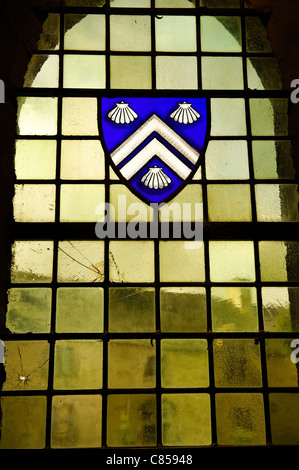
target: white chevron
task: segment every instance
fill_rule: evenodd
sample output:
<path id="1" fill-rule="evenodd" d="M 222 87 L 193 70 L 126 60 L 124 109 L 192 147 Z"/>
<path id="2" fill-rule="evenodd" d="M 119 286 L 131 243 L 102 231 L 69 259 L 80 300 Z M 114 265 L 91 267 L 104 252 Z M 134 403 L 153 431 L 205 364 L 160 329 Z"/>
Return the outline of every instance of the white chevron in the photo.
<path id="1" fill-rule="evenodd" d="M 179 158 L 157 139 L 153 138 L 150 142 L 127 163 L 119 170 L 125 178 L 129 180 L 132 177 L 145 165 L 155 156 L 159 157 L 163 162 L 176 172 L 178 176 L 185 180 L 188 177 L 192 170 L 185 165 Z"/>
<path id="2" fill-rule="evenodd" d="M 200 154 L 172 129 L 166 124 L 154 113 L 145 123 L 136 130 L 133 134 L 111 153 L 111 157 L 115 165 L 118 165 L 134 151 L 148 137 L 154 132 L 156 132 L 174 147 L 176 150 L 193 164 L 197 162 Z"/>

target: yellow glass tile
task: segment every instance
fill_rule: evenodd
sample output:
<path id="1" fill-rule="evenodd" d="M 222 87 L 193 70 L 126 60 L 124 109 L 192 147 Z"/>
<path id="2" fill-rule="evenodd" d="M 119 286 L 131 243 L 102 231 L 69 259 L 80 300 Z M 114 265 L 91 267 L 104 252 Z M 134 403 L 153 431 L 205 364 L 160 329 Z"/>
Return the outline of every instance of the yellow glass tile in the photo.
<path id="1" fill-rule="evenodd" d="M 203 89 L 240 90 L 244 88 L 243 76 L 242 57 L 202 57 L 202 85 Z"/>
<path id="2" fill-rule="evenodd" d="M 60 214 L 60 222 L 96 222 L 99 220 L 99 216 L 97 212 L 97 207 L 105 202 L 105 189 L 104 185 L 98 184 L 63 184 L 61 187 Z"/>
<path id="3" fill-rule="evenodd" d="M 255 281 L 255 273 L 254 250 L 253 242 L 249 241 L 211 241 L 209 245 L 210 259 L 210 270 L 212 282 L 250 282 Z"/>
<path id="4" fill-rule="evenodd" d="M 265 331 L 276 332 L 294 332 L 299 331 L 299 321 L 297 313 L 299 306 L 299 289 L 297 288 L 274 286 L 276 287 L 262 287 L 262 293 L 263 309 L 264 325 Z"/>
<path id="5" fill-rule="evenodd" d="M 241 52 L 241 22 L 239 17 L 209 16 L 203 16 L 200 18 L 201 34 L 201 45 L 202 51 L 209 52 Z"/>
<path id="6" fill-rule="evenodd" d="M 211 98 L 211 136 L 242 136 L 246 135 L 245 101 L 241 98 Z"/>
<path id="7" fill-rule="evenodd" d="M 195 0 L 155 0 L 155 6 L 159 8 L 194 8 L 195 6 Z"/>
<path id="8" fill-rule="evenodd" d="M 15 241 L 12 247 L 12 256 L 11 279 L 12 283 L 47 283 L 52 281 L 53 259 L 53 241 L 29 241 Z"/>
<path id="9" fill-rule="evenodd" d="M 139 222 L 149 222 L 153 220 L 153 209 L 148 205 L 144 203 L 128 189 L 125 185 L 118 184 L 114 184 L 110 186 L 110 203 L 112 207 L 110 207 L 110 220 L 118 222 L 132 222 L 132 224 Z M 136 227 L 136 231 L 138 231 L 138 227 Z"/>
<path id="10" fill-rule="evenodd" d="M 59 49 L 60 37 L 60 15 L 55 13 L 49 13 L 47 18 L 43 24 L 43 30 L 41 34 L 37 45 L 39 50 L 55 50 Z"/>
<path id="11" fill-rule="evenodd" d="M 188 245 L 183 241 L 172 241 L 162 241 L 159 243 L 160 259 L 160 278 L 162 282 L 202 282 L 205 280 L 204 257 L 204 249 L 203 242 L 188 242 Z"/>
<path id="12" fill-rule="evenodd" d="M 110 5 L 111 7 L 130 8 L 145 8 L 150 7 L 150 0 L 110 0 Z"/>
<path id="13" fill-rule="evenodd" d="M 291 355 L 294 349 L 291 346 L 292 338 L 266 338 L 266 355 L 267 367 L 268 387 L 298 387 L 298 376 L 297 365 L 291 361 Z"/>
<path id="14" fill-rule="evenodd" d="M 299 445 L 299 395 L 296 393 L 269 393 L 270 409 L 270 413 L 271 429 L 272 441 L 274 445 Z"/>
<path id="15" fill-rule="evenodd" d="M 15 165 L 16 179 L 54 179 L 56 175 L 56 147 L 57 145 L 55 140 L 28 140 L 16 140 Z"/>
<path id="16" fill-rule="evenodd" d="M 252 89 L 263 90 L 278 90 L 282 89 L 282 85 L 280 73 L 278 66 L 277 58 L 267 57 L 251 57 L 247 59 L 248 88 Z"/>
<path id="17" fill-rule="evenodd" d="M 196 52 L 197 47 L 196 38 L 196 18 L 192 16 L 164 16 L 162 17 L 156 17 L 155 22 L 156 46 L 156 50 L 166 52 L 170 51 L 173 52 Z"/>
<path id="18" fill-rule="evenodd" d="M 97 180 L 104 179 L 105 175 L 105 161 L 104 152 L 101 143 L 97 140 L 62 140 L 61 145 L 61 179 L 80 180 Z"/>
<path id="19" fill-rule="evenodd" d="M 272 52 L 271 44 L 270 43 L 265 26 L 262 23 L 261 19 L 258 17 L 251 16 L 253 17 L 245 17 L 246 35 L 246 44 L 247 52 L 254 52 L 259 53 Z"/>
<path id="20" fill-rule="evenodd" d="M 62 104 L 62 134 L 67 135 L 81 136 L 82 135 L 92 135 L 90 136 L 98 135 L 97 110 L 97 100 L 94 98 L 82 98 L 64 97 Z"/>
<path id="21" fill-rule="evenodd" d="M 150 16 L 133 15 L 135 16 L 127 15 L 110 15 L 110 47 L 112 51 L 151 51 L 151 21 Z"/>
<path id="22" fill-rule="evenodd" d="M 53 97 L 18 97 L 18 116 L 17 123 L 19 135 L 56 135 L 57 131 L 57 98 Z"/>
<path id="23" fill-rule="evenodd" d="M 64 54 L 64 75 L 63 86 L 66 88 L 94 88 L 96 89 L 105 88 L 106 78 L 105 63 L 106 59 L 104 55 L 88 55 L 68 54 Z"/>
<path id="24" fill-rule="evenodd" d="M 251 205 L 251 199 L 250 186 L 243 184 L 210 184 L 207 186 L 208 202 L 208 208 L 209 220 L 215 222 L 221 222 L 225 221 L 236 222 L 249 222 L 252 220 Z"/>
<path id="25" fill-rule="evenodd" d="M 299 251 L 299 246 L 298 242 L 292 241 L 287 242 L 279 241 L 261 241 L 259 244 L 260 268 L 262 281 L 271 282 L 283 282 L 292 281 L 297 282 L 299 279 L 298 261 Z"/>
<path id="26" fill-rule="evenodd" d="M 225 180 L 230 179 L 243 180 L 249 178 L 248 153 L 247 142 L 243 140 L 211 140 L 208 145 L 205 156 L 206 168 L 206 175 L 208 179 Z"/>
<path id="27" fill-rule="evenodd" d="M 150 57 L 144 56 L 111 56 L 110 60 L 111 80 L 111 88 L 128 89 L 151 89 L 151 61 Z"/>
<path id="28" fill-rule="evenodd" d="M 239 8 L 240 6 L 240 0 L 200 0 L 200 6 L 204 6 L 210 8 Z"/>
<path id="29" fill-rule="evenodd" d="M 184 189 L 167 204 L 163 205 L 159 210 L 159 218 L 161 222 L 196 222 L 203 222 L 203 209 L 202 192 L 202 188 L 200 184 L 189 184 Z"/>
<path id="30" fill-rule="evenodd" d="M 64 17 L 64 26 L 65 28 L 64 45 L 65 50 L 77 50 L 100 51 L 105 50 L 105 16 L 96 14 L 92 15 L 84 15 L 84 16 L 76 14 L 66 14 Z"/>
<path id="31" fill-rule="evenodd" d="M 110 276 L 110 281 L 115 282 L 154 282 L 154 243 L 151 241 L 136 241 L 130 240 L 128 241 L 111 241 L 110 244 L 109 258 Z"/>
<path id="32" fill-rule="evenodd" d="M 16 222 L 55 222 L 55 210 L 56 186 L 51 184 L 26 184 L 24 185 L 15 185 L 15 192 L 13 201 L 14 211 L 14 218 Z"/>
<path id="33" fill-rule="evenodd" d="M 253 160 L 254 168 L 254 175 L 256 179 L 274 179 L 283 178 L 294 179 L 295 175 L 294 164 L 293 165 L 291 145 L 290 141 L 261 140 L 261 141 L 252 141 Z"/>
<path id="34" fill-rule="evenodd" d="M 287 184 L 257 184 L 255 188 L 257 216 L 258 221 L 267 222 L 295 222 L 299 221 L 299 210 L 298 212 L 299 195 L 297 189 L 297 185 Z"/>
<path id="35" fill-rule="evenodd" d="M 157 89 L 198 89 L 197 63 L 197 57 L 171 56 L 157 56 L 156 61 L 157 85 Z"/>
<path id="36" fill-rule="evenodd" d="M 59 55 L 47 55 L 39 54 L 37 55 L 33 55 L 29 63 L 26 74 L 25 74 L 23 86 L 25 87 L 38 88 L 53 88 L 58 87 L 59 73 Z"/>
<path id="37" fill-rule="evenodd" d="M 288 100 L 283 98 L 253 98 L 249 100 L 250 108 L 250 115 L 252 135 L 255 136 L 284 136 L 288 135 Z"/>

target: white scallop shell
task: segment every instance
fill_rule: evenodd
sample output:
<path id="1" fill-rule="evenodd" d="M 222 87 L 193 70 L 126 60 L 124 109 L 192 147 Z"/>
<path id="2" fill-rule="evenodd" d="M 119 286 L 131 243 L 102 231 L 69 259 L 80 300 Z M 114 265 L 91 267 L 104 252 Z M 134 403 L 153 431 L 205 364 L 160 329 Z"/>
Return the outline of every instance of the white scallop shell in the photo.
<path id="1" fill-rule="evenodd" d="M 155 166 L 151 168 L 150 167 L 148 172 L 142 177 L 141 181 L 145 186 L 155 190 L 159 189 L 163 189 L 163 188 L 168 186 L 172 181 L 170 177 L 163 172 L 163 168 L 160 168 L 155 165 Z"/>
<path id="2" fill-rule="evenodd" d="M 178 103 L 178 107 L 170 116 L 174 121 L 185 124 L 189 124 L 195 122 L 200 118 L 200 114 L 193 108 L 191 103 L 187 103 L 185 100 L 183 103 Z"/>
<path id="3" fill-rule="evenodd" d="M 130 109 L 129 103 L 125 103 L 124 101 L 119 102 L 121 103 L 116 103 L 116 105 L 108 114 L 108 116 L 111 120 L 117 124 L 129 124 L 129 123 L 134 121 L 138 116 L 136 112 L 131 108 Z"/>

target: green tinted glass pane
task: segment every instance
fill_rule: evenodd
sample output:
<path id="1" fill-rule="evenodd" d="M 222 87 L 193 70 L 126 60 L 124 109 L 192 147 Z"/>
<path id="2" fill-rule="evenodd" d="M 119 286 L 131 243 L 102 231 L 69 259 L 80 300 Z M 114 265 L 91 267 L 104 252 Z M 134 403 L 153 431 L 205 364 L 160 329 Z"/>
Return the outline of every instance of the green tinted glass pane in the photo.
<path id="1" fill-rule="evenodd" d="M 288 116 L 287 112 L 288 108 L 288 100 L 279 98 L 254 98 L 249 100 L 250 104 L 250 114 L 252 134 L 255 136 L 288 135 Z"/>
<path id="2" fill-rule="evenodd" d="M 163 339 L 161 342 L 161 381 L 162 387 L 169 388 L 184 388 L 209 387 L 208 353 L 208 347 L 206 339 Z"/>
<path id="3" fill-rule="evenodd" d="M 56 318 L 56 331 L 59 333 L 84 332 L 88 333 L 101 332 L 103 331 L 103 303 L 104 297 L 102 288 L 58 288 L 57 293 Z"/>
<path id="4" fill-rule="evenodd" d="M 104 152 L 101 143 L 96 140 L 63 140 L 61 143 L 61 179 L 82 180 L 104 179 L 105 175 Z"/>
<path id="5" fill-rule="evenodd" d="M 182 241 L 168 241 L 159 243 L 160 261 L 160 277 L 162 282 L 200 282 L 205 280 L 204 259 L 204 246 L 202 242 L 192 242 L 186 243 Z M 175 258 L 173 255 L 175 253 Z"/>
<path id="6" fill-rule="evenodd" d="M 264 326 L 266 331 L 275 332 L 286 332 L 299 331 L 299 319 L 298 315 L 299 307 L 299 288 L 275 287 L 263 287 L 262 291 Z"/>
<path id="7" fill-rule="evenodd" d="M 151 388 L 155 387 L 156 378 L 155 373 L 155 342 L 148 339 L 143 339 L 133 340 L 110 340 L 108 346 L 108 388 Z"/>
<path id="8" fill-rule="evenodd" d="M 256 289 L 249 287 L 212 287 L 211 292 L 211 303 L 212 315 L 213 331 L 218 332 L 233 332 L 258 331 L 259 327 L 258 318 L 257 300 Z"/>
<path id="9" fill-rule="evenodd" d="M 165 16 L 156 18 L 155 22 L 156 44 L 156 51 L 189 52 L 195 52 L 197 48 L 196 37 L 196 18 L 192 16 Z M 185 33 L 182 35 L 182 30 Z"/>
<path id="10" fill-rule="evenodd" d="M 258 221 L 285 222 L 295 222 L 299 220 L 299 214 L 298 207 L 299 197 L 296 185 L 263 184 L 265 185 L 260 184 L 255 186 L 257 214 Z"/>
<path id="11" fill-rule="evenodd" d="M 274 445 L 299 445 L 299 395 L 296 393 L 272 393 L 269 395 L 270 403 L 270 413 L 271 427 L 272 441 Z"/>
<path id="12" fill-rule="evenodd" d="M 211 136 L 242 136 L 246 135 L 245 103 L 244 99 L 234 98 L 211 98 Z M 224 115 L 226 119 L 223 119 Z"/>
<path id="13" fill-rule="evenodd" d="M 13 333 L 50 333 L 51 311 L 51 305 L 52 293 L 51 289 L 43 288 L 14 288 L 9 290 L 8 295 L 8 303 L 6 319 L 6 327 Z"/>
<path id="14" fill-rule="evenodd" d="M 45 390 L 48 388 L 49 352 L 49 343 L 45 341 L 29 340 L 27 341 L 5 341 L 5 367 L 6 379 L 3 386 L 3 390 L 11 391 L 14 390 L 24 392 L 32 390 Z"/>
<path id="15" fill-rule="evenodd" d="M 227 393 L 220 394 L 216 394 L 216 412 L 217 434 L 217 440 L 219 445 L 266 445 L 265 424 L 263 398 L 262 394 L 246 393 L 239 394 L 233 393 L 225 394 Z"/>
<path id="16" fill-rule="evenodd" d="M 266 179 L 289 178 L 291 179 L 295 177 L 295 173 L 293 165 L 291 145 L 290 141 L 274 141 L 276 140 L 267 141 L 261 140 L 263 141 L 253 141 L 252 144 L 254 171 L 254 175 L 256 179 Z"/>
<path id="17" fill-rule="evenodd" d="M 200 18 L 201 32 L 201 47 L 203 52 L 241 52 L 242 49 L 241 44 L 241 23 L 239 17 L 209 16 L 203 16 Z"/>
<path id="18" fill-rule="evenodd" d="M 52 416 L 51 439 L 51 448 L 85 448 L 100 447 L 102 443 L 101 440 L 101 428 L 102 398 L 100 395 L 54 395 L 52 403 Z"/>
<path id="19" fill-rule="evenodd" d="M 240 6 L 240 0 L 200 0 L 200 6 L 205 6 L 211 8 L 239 8 Z"/>
<path id="20" fill-rule="evenodd" d="M 44 88 L 53 88 L 58 87 L 59 69 L 59 55 L 46 55 L 40 54 L 38 55 L 33 55 L 30 61 L 26 74 L 25 74 L 23 86 L 28 87 L 37 88 L 35 87 Z"/>
<path id="21" fill-rule="evenodd" d="M 102 282 L 104 278 L 104 243 L 101 241 L 96 241 L 60 241 L 58 247 L 58 275 L 57 273 L 58 282 Z"/>
<path id="22" fill-rule="evenodd" d="M 16 222 L 55 222 L 55 209 L 56 187 L 55 185 L 45 184 L 41 185 L 37 184 L 26 184 L 24 185 L 15 185 L 15 192 L 13 201 L 14 211 L 14 218 Z"/>
<path id="23" fill-rule="evenodd" d="M 15 171 L 17 179 L 54 179 L 56 175 L 56 140 L 16 140 L 15 167 Z"/>
<path id="24" fill-rule="evenodd" d="M 107 423 L 107 444 L 109 447 L 148 446 L 156 446 L 156 396 L 149 394 L 135 394 L 127 395 L 123 394 L 121 395 L 108 395 Z"/>
<path id="25" fill-rule="evenodd" d="M 63 184 L 61 187 L 60 222 L 96 222 L 100 219 L 97 213 L 97 206 L 105 202 L 105 189 L 104 185 L 96 184 Z"/>
<path id="26" fill-rule="evenodd" d="M 18 97 L 18 135 L 55 135 L 57 132 L 57 98 L 41 97 Z"/>
<path id="27" fill-rule="evenodd" d="M 71 54 L 73 55 L 64 54 L 64 77 L 63 86 L 66 88 L 105 88 L 105 82 L 106 78 L 105 65 L 106 60 L 104 55 L 95 56 L 97 55 L 83 55 Z"/>
<path id="28" fill-rule="evenodd" d="M 243 89 L 244 87 L 243 77 L 242 58 L 238 57 L 202 57 L 202 85 L 203 89 L 220 89 L 224 90 L 229 89 Z"/>
<path id="29" fill-rule="evenodd" d="M 213 185 L 211 184 L 207 186 L 208 200 L 208 206 L 209 220 L 217 222 L 226 221 L 251 221 L 252 214 L 251 213 L 251 198 L 250 187 L 249 185 L 233 184 L 224 184 L 226 185 L 217 184 Z M 226 204 L 229 199 L 230 204 Z"/>
<path id="30" fill-rule="evenodd" d="M 15 241 L 12 247 L 12 256 L 11 279 L 12 283 L 46 283 L 52 281 L 53 259 L 53 241 Z"/>
<path id="31" fill-rule="evenodd" d="M 200 287 L 162 287 L 160 291 L 161 326 L 161 330 L 167 332 L 191 332 L 206 331 L 207 326 L 206 313 L 206 298 L 205 289 Z"/>
<path id="32" fill-rule="evenodd" d="M 297 282 L 299 279 L 299 243 L 290 241 L 286 242 L 280 241 L 263 241 L 259 243 L 260 260 L 261 280 L 264 281 L 270 281 L 281 282 L 292 281 Z"/>
<path id="33" fill-rule="evenodd" d="M 280 74 L 276 58 L 266 57 L 253 57 L 247 59 L 248 85 L 250 89 L 265 90 L 280 90 L 282 86 Z"/>
<path id="34" fill-rule="evenodd" d="M 156 58 L 157 88 L 160 89 L 198 89 L 197 66 L 197 57 L 169 56 L 159 56 Z"/>
<path id="35" fill-rule="evenodd" d="M 262 387 L 262 382 L 261 368 L 260 345 L 255 343 L 254 339 L 214 339 L 213 345 L 215 383 L 216 387 Z"/>
<path id="36" fill-rule="evenodd" d="M 155 6 L 161 8 L 194 8 L 195 6 L 195 0 L 155 0 Z"/>
<path id="37" fill-rule="evenodd" d="M 249 179 L 248 154 L 248 150 L 246 141 L 238 140 L 222 140 L 212 141 L 209 142 L 205 155 L 206 167 L 206 175 L 208 179 Z"/>
<path id="38" fill-rule="evenodd" d="M 59 48 L 60 36 L 60 15 L 56 14 L 50 13 L 47 18 L 43 24 L 43 30 L 41 34 L 40 38 L 38 42 L 38 50 L 54 50 Z"/>
<path id="39" fill-rule="evenodd" d="M 151 241 L 111 241 L 110 244 L 109 260 L 110 274 L 110 280 L 113 282 L 154 282 L 154 243 Z"/>
<path id="40" fill-rule="evenodd" d="M 164 446 L 194 446 L 207 445 L 211 444 L 211 428 L 210 405 L 210 398 L 208 394 L 162 394 L 162 441 Z"/>
<path id="41" fill-rule="evenodd" d="M 41 449 L 45 448 L 46 430 L 47 397 L 41 396 L 23 396 L 11 397 L 7 396 L 1 398 L 2 424 L 1 428 L 0 449 Z"/>
<path id="42" fill-rule="evenodd" d="M 58 390 L 79 389 L 97 389 L 102 387 L 102 340 L 58 340 L 55 345 L 54 383 L 54 389 Z"/>
<path id="43" fill-rule="evenodd" d="M 292 338 L 284 339 L 279 338 L 271 339 L 266 339 L 266 351 L 267 369 L 268 383 L 269 387 L 298 387 L 298 374 L 297 365 L 291 361 L 291 356 L 293 349 L 291 346 Z"/>
<path id="44" fill-rule="evenodd" d="M 134 7 L 143 8 L 150 7 L 150 1 L 152 0 L 110 0 L 110 6 L 112 7 L 116 7 L 127 8 Z"/>
<path id="45" fill-rule="evenodd" d="M 64 36 L 64 48 L 67 50 L 95 50 L 100 51 L 105 50 L 105 15 L 88 15 L 84 14 L 80 15 L 76 14 L 66 14 L 64 17 L 65 38 Z"/>
<path id="46" fill-rule="evenodd" d="M 254 251 L 253 242 L 249 241 L 211 241 L 209 250 L 210 252 L 210 264 L 211 280 L 214 282 L 250 282 L 255 280 L 255 274 Z"/>
<path id="47" fill-rule="evenodd" d="M 151 89 L 151 61 L 150 57 L 140 56 L 111 56 L 110 60 L 111 80 L 111 88 L 130 89 Z"/>
<path id="48" fill-rule="evenodd" d="M 272 52 L 271 45 L 267 36 L 266 30 L 259 17 L 246 17 L 245 21 L 246 29 L 246 40 L 247 52 Z"/>
<path id="49" fill-rule="evenodd" d="M 94 135 L 98 136 L 97 109 L 97 100 L 94 98 L 80 98 L 64 97 L 62 105 L 62 133 L 65 135 L 72 135 L 76 136 L 87 135 Z"/>
<path id="50" fill-rule="evenodd" d="M 126 287 L 122 287 L 118 288 L 113 288 L 109 289 L 109 331 L 114 332 L 140 332 L 155 331 L 155 290 L 150 288 Z"/>
<path id="51" fill-rule="evenodd" d="M 150 16 L 142 16 L 136 15 L 132 16 L 128 15 L 112 15 L 110 18 L 110 47 L 112 51 L 151 51 L 151 35 L 150 22 L 151 24 Z"/>

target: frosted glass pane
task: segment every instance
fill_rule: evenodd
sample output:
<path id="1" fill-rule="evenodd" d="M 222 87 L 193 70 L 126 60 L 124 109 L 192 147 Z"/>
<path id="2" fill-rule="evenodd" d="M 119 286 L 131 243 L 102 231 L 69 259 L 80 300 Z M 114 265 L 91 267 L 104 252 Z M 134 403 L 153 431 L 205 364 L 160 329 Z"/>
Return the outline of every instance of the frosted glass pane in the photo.
<path id="1" fill-rule="evenodd" d="M 205 280 L 204 257 L 204 246 L 202 242 L 190 242 L 186 244 L 182 241 L 168 241 L 164 242 L 162 240 L 159 244 L 160 258 L 160 278 L 162 282 L 202 282 Z M 193 249 L 189 248 L 193 245 Z M 173 255 L 175 252 L 175 258 Z"/>
<path id="2" fill-rule="evenodd" d="M 54 179 L 56 175 L 56 140 L 16 140 L 15 169 L 17 179 Z"/>
<path id="3" fill-rule="evenodd" d="M 61 145 L 61 179 L 80 180 L 85 180 L 92 179 L 90 180 L 104 179 L 105 175 L 105 161 L 104 152 L 101 143 L 97 140 L 62 140 Z"/>
<path id="4" fill-rule="evenodd" d="M 299 221 L 299 213 L 298 209 L 299 195 L 297 189 L 297 185 L 261 184 L 255 186 L 257 213 L 258 221 L 283 222 L 294 222 Z"/>
<path id="5" fill-rule="evenodd" d="M 196 21 L 195 17 L 181 16 L 164 16 L 155 19 L 156 45 L 156 51 L 189 52 L 195 52 L 197 48 L 196 37 Z"/>
<path id="6" fill-rule="evenodd" d="M 229 89 L 244 89 L 243 75 L 242 58 L 238 57 L 202 57 L 202 85 L 203 89 L 220 89 L 224 90 Z"/>
<path id="7" fill-rule="evenodd" d="M 254 98 L 249 100 L 250 106 L 250 115 L 252 134 L 255 136 L 272 135 L 279 136 L 279 135 L 283 136 L 288 135 L 288 100 L 279 98 Z"/>
<path id="8" fill-rule="evenodd" d="M 260 264 L 261 276 L 261 281 L 280 282 L 292 281 L 297 282 L 299 279 L 299 246 L 298 242 L 268 241 L 263 241 L 259 243 Z"/>
<path id="9" fill-rule="evenodd" d="M 140 16 L 136 15 L 132 16 L 128 15 L 112 15 L 110 18 L 110 47 L 112 51 L 151 51 L 151 21 L 150 16 Z"/>
<path id="10" fill-rule="evenodd" d="M 264 26 L 261 21 L 259 17 L 246 17 L 245 21 L 246 29 L 246 42 L 247 52 L 272 52 L 271 44 L 267 36 L 266 28 Z"/>
<path id="11" fill-rule="evenodd" d="M 150 7 L 150 0 L 110 0 L 110 6 L 113 7 L 120 7 L 122 8 L 129 7 L 127 8 L 134 7 L 132 8 L 136 7 L 141 8 Z"/>
<path id="12" fill-rule="evenodd" d="M 282 87 L 280 72 L 278 66 L 277 59 L 269 57 L 253 57 L 247 59 L 248 85 L 250 89 L 265 90 L 280 90 Z"/>
<path id="13" fill-rule="evenodd" d="M 299 445 L 299 395 L 296 393 L 269 393 L 270 407 L 270 413 L 271 427 L 272 441 L 274 445 Z"/>
<path id="14" fill-rule="evenodd" d="M 53 88 L 58 87 L 59 71 L 59 55 L 33 55 L 30 61 L 26 74 L 25 74 L 23 86 L 26 87 L 30 87 L 34 88 L 38 87 L 43 88 Z"/>
<path id="15" fill-rule="evenodd" d="M 241 52 L 241 25 L 240 18 L 236 17 L 221 17 L 203 16 L 200 18 L 201 30 L 201 45 L 202 51 L 209 52 Z"/>
<path id="16" fill-rule="evenodd" d="M 97 110 L 97 100 L 94 98 L 70 98 L 63 98 L 62 109 L 62 133 L 65 135 L 98 135 Z"/>
<path id="17" fill-rule="evenodd" d="M 151 61 L 150 57 L 134 56 L 111 56 L 110 60 L 111 76 L 111 88 L 130 89 L 151 89 Z"/>
<path id="18" fill-rule="evenodd" d="M 160 56 L 156 58 L 157 87 L 159 89 L 198 89 L 197 68 L 197 58 L 195 57 Z"/>
<path id="19" fill-rule="evenodd" d="M 231 136 L 242 136 L 246 135 L 245 103 L 244 99 L 234 98 L 211 98 L 211 135 L 218 136 Z"/>
<path id="20" fill-rule="evenodd" d="M 209 143 L 207 148 L 205 157 L 206 165 L 206 175 L 208 179 L 249 179 L 248 154 L 247 142 L 240 140 L 235 141 L 231 140 L 215 141 L 211 140 Z"/>
<path id="21" fill-rule="evenodd" d="M 294 349 L 291 346 L 292 338 L 274 338 L 266 339 L 266 353 L 267 367 L 268 387 L 298 387 L 298 376 L 297 365 L 291 361 L 291 355 Z"/>
<path id="22" fill-rule="evenodd" d="M 110 257 L 109 261 L 110 271 L 110 280 L 113 282 L 154 282 L 154 243 L 151 241 L 110 241 Z"/>
<path id="23" fill-rule="evenodd" d="M 53 257 L 53 241 L 15 241 L 12 247 L 12 256 L 11 279 L 12 283 L 47 283 L 52 281 Z"/>
<path id="24" fill-rule="evenodd" d="M 16 222 L 55 222 L 55 207 L 56 185 L 50 185 L 26 184 L 24 185 L 15 185 L 15 193 L 13 201 L 14 207 L 14 218 Z"/>
<path id="25" fill-rule="evenodd" d="M 251 212 L 251 200 L 250 185 L 228 184 L 223 185 L 219 184 L 211 185 L 211 184 L 207 186 L 208 202 L 208 208 L 209 220 L 217 222 L 230 221 L 230 222 L 245 221 L 250 222 L 252 217 Z M 229 199 L 230 204 L 226 204 Z"/>
<path id="26" fill-rule="evenodd" d="M 275 287 L 263 287 L 262 291 L 264 326 L 266 331 L 275 332 L 294 332 L 299 331 L 299 318 L 298 314 L 299 308 L 299 288 Z"/>
<path id="27" fill-rule="evenodd" d="M 295 176 L 295 172 L 293 164 L 291 145 L 290 141 L 266 140 L 260 141 L 253 141 L 252 144 L 254 171 L 255 178 L 260 179 L 271 179 L 286 178 L 293 179 Z"/>
<path id="28" fill-rule="evenodd" d="M 60 219 L 61 222 L 97 222 L 100 216 L 96 214 L 96 209 L 98 205 L 104 203 L 105 199 L 105 189 L 104 185 L 99 185 L 93 184 L 89 185 L 81 184 L 76 185 L 74 184 L 63 185 L 61 187 L 61 196 Z"/>
<path id="29" fill-rule="evenodd" d="M 33 97 L 18 97 L 18 131 L 19 135 L 55 135 L 57 132 L 57 98 Z"/>
<path id="30" fill-rule="evenodd" d="M 67 14 L 64 16 L 65 26 L 64 48 L 67 50 L 95 50 L 100 51 L 105 50 L 105 15 L 87 15 Z"/>
<path id="31" fill-rule="evenodd" d="M 194 8 L 195 6 L 195 0 L 155 0 L 155 6 L 159 8 Z"/>
<path id="32" fill-rule="evenodd" d="M 90 55 L 73 55 L 64 54 L 64 77 L 63 86 L 66 88 L 105 88 L 106 73 L 105 68 L 105 62 L 106 60 L 104 55 L 100 56 Z"/>
<path id="33" fill-rule="evenodd" d="M 255 273 L 254 250 L 253 242 L 249 241 L 211 241 L 209 245 L 210 257 L 210 264 L 211 280 L 214 282 L 248 282 L 255 281 Z"/>

